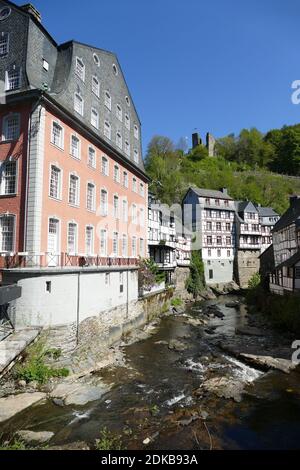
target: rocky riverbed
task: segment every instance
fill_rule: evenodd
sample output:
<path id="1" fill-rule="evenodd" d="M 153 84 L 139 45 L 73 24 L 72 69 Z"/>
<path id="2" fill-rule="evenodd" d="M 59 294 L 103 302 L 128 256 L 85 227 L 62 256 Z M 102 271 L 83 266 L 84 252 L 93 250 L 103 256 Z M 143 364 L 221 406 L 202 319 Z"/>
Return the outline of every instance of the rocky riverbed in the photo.
<path id="1" fill-rule="evenodd" d="M 45 387 L 22 390 L 18 389 L 18 395 L 0 398 L 0 425 L 2 435 L 11 437 L 15 434 L 31 445 L 36 446 L 47 444 L 48 448 L 93 448 L 103 429 L 107 429 L 121 440 L 123 446 L 129 449 L 176 449 L 297 448 L 300 429 L 300 375 L 291 360 L 292 352 L 291 345 L 295 338 L 283 337 L 270 329 L 258 315 L 248 316 L 242 297 L 237 296 L 221 296 L 216 300 L 206 300 L 176 311 L 129 337 L 126 342 L 109 350 L 110 360 L 104 357 L 98 368 L 60 381 L 54 381 Z M 6 381 L 6 391 L 2 380 L 2 395 L 8 395 L 13 386 Z"/>

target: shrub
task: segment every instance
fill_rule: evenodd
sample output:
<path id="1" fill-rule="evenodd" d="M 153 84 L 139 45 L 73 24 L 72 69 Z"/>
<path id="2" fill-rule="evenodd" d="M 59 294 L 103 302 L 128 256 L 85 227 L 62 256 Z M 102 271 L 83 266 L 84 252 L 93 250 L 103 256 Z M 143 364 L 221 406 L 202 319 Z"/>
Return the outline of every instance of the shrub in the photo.
<path id="1" fill-rule="evenodd" d="M 258 287 L 261 283 L 261 277 L 259 273 L 258 272 L 254 274 L 253 275 L 250 279 L 248 283 L 248 288 L 250 289 L 254 289 Z"/>
<path id="2" fill-rule="evenodd" d="M 171 305 L 174 307 L 178 307 L 182 305 L 183 303 L 181 299 L 179 298 L 173 298 L 171 301 Z"/>
<path id="3" fill-rule="evenodd" d="M 192 251 L 190 266 L 190 274 L 186 282 L 186 290 L 196 298 L 201 292 L 205 288 L 204 266 L 202 258 L 202 254 L 201 250 L 197 251 Z"/>
<path id="4" fill-rule="evenodd" d="M 100 433 L 100 438 L 96 440 L 95 446 L 97 451 L 98 450 L 107 451 L 119 450 L 123 450 L 121 436 L 113 434 L 113 433 L 107 430 L 107 428 L 104 428 Z"/>
<path id="5" fill-rule="evenodd" d="M 45 357 L 50 355 L 54 358 L 58 358 L 62 352 L 58 350 L 49 350 L 45 349 L 44 341 L 39 341 L 29 348 L 24 363 L 20 365 L 17 365 L 14 372 L 17 379 L 25 380 L 28 383 L 32 381 L 36 381 L 40 384 L 46 383 L 50 378 L 55 377 L 67 377 L 69 374 L 69 370 L 65 368 L 61 368 L 49 367 L 45 362 Z"/>

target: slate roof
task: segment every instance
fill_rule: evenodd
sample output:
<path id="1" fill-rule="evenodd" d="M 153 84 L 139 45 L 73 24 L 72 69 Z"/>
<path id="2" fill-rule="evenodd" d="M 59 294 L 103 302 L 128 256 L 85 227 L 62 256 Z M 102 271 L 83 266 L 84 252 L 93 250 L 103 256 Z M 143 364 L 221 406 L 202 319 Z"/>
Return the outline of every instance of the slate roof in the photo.
<path id="1" fill-rule="evenodd" d="M 279 231 L 295 222 L 300 216 L 300 196 L 299 198 L 294 200 L 294 201 L 288 209 L 282 216 L 279 220 L 275 225 L 273 229 L 273 233 Z"/>
<path id="2" fill-rule="evenodd" d="M 257 209 L 251 201 L 236 201 L 236 208 L 239 213 L 245 212 L 249 212 L 253 213 L 253 212 L 257 213 L 258 212 Z"/>
<path id="3" fill-rule="evenodd" d="M 283 267 L 293 267 L 296 263 L 300 261 L 300 250 L 298 250 L 298 252 L 294 254 L 294 255 L 283 262 L 278 266 L 277 265 L 276 270 L 279 269 L 281 269 Z"/>
<path id="4" fill-rule="evenodd" d="M 199 197 L 206 197 L 220 199 L 232 200 L 234 199 L 230 197 L 230 195 L 223 192 L 219 190 L 203 189 L 204 188 L 191 187 L 190 189 L 194 191 Z"/>
<path id="5" fill-rule="evenodd" d="M 258 212 L 260 217 L 277 217 L 280 215 L 274 211 L 271 207 L 268 207 L 256 206 L 256 208 Z"/>

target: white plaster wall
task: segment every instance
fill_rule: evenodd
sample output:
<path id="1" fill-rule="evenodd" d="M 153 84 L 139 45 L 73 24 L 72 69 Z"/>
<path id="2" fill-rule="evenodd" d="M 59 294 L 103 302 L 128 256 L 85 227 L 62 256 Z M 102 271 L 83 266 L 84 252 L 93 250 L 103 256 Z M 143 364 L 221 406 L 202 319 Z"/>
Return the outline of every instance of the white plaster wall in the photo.
<path id="1" fill-rule="evenodd" d="M 205 275 L 206 284 L 211 285 L 229 283 L 233 281 L 233 271 L 234 265 L 233 261 L 223 260 L 210 260 L 211 264 L 209 266 L 207 262 L 208 261 L 204 261 Z M 213 269 L 213 279 L 209 279 L 209 270 Z"/>
<path id="2" fill-rule="evenodd" d="M 22 297 L 16 301 L 14 317 L 12 320 L 16 328 L 20 328 L 32 326 L 45 327 L 67 325 L 77 321 L 78 273 L 66 273 L 62 275 L 55 274 L 51 275 L 45 273 L 44 275 L 24 278 L 17 282 L 22 288 Z M 80 277 L 80 304 L 79 318 L 80 322 L 89 317 L 95 316 L 106 310 L 127 304 L 127 271 L 123 271 L 123 293 L 120 293 L 120 271 L 109 272 L 109 283 L 105 284 L 105 272 L 89 273 L 81 272 Z M 138 277 L 137 270 L 128 271 L 128 302 L 138 300 Z M 51 282 L 51 293 L 47 292 L 46 282 Z"/>

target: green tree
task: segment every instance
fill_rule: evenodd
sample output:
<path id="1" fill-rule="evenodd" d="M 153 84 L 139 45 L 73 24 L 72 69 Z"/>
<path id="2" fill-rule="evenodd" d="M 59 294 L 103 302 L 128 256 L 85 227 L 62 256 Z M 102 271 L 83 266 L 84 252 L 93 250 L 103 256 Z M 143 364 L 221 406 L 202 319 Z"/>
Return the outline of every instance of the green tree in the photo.
<path id="1" fill-rule="evenodd" d="M 190 266 L 190 274 L 186 282 L 186 288 L 189 293 L 193 295 L 194 298 L 201 294 L 205 286 L 204 267 L 201 250 L 197 251 L 192 251 Z"/>

